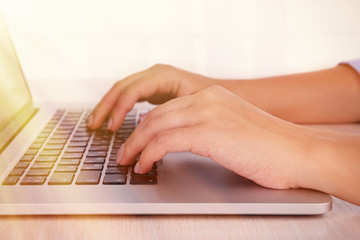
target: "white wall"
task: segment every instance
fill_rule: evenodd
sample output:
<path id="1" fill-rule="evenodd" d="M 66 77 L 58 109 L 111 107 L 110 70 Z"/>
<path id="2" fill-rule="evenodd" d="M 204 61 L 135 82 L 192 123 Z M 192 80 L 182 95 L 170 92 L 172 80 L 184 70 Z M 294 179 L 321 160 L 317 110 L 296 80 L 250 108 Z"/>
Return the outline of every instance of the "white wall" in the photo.
<path id="1" fill-rule="evenodd" d="M 159 62 L 172 64 L 193 71 L 214 77 L 233 78 L 248 78 L 314 70 L 333 66 L 340 61 L 360 57 L 360 0 L 275 0 L 271 1 L 261 0 L 125 0 L 1 0 L 0 6 L 8 24 L 20 60 L 36 101 L 97 101 L 115 81 Z"/>

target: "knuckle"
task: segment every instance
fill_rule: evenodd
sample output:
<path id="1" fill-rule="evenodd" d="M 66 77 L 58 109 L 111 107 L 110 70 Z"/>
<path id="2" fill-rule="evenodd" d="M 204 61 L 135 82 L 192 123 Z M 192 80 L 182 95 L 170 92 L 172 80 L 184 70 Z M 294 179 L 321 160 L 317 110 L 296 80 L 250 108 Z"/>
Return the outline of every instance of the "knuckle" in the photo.
<path id="1" fill-rule="evenodd" d="M 182 113 L 181 115 L 182 110 L 175 110 L 170 112 L 165 116 L 164 117 L 164 122 L 170 122 L 173 124 L 171 125 L 177 126 L 181 126 L 182 124 Z"/>
<path id="2" fill-rule="evenodd" d="M 211 119 L 212 113 L 212 109 L 208 108 L 202 108 L 200 111 L 203 121 L 204 119 L 207 120 Z"/>
<path id="3" fill-rule="evenodd" d="M 212 86 L 200 92 L 201 93 L 200 96 L 202 100 L 208 102 L 216 103 L 218 102 L 220 97 L 222 96 L 225 89 L 223 87 L 215 85 L 216 86 Z"/>
<path id="4" fill-rule="evenodd" d="M 155 136 L 153 142 L 154 140 L 154 144 L 159 145 L 157 144 L 165 145 L 168 139 L 168 134 L 165 132 L 161 132 L 159 133 Z"/>
<path id="5" fill-rule="evenodd" d="M 216 97 L 216 93 L 213 87 L 209 87 L 211 88 L 206 89 L 203 91 L 202 92 L 202 99 L 207 102 L 209 102 L 210 100 L 210 102 L 214 101 Z"/>
<path id="6" fill-rule="evenodd" d="M 217 92 L 222 91 L 225 89 L 221 86 L 217 85 L 213 85 L 209 87 L 208 90 L 213 92 Z"/>
<path id="7" fill-rule="evenodd" d="M 145 123 L 145 128 L 151 130 L 155 129 L 158 123 L 159 122 L 154 119 L 157 117 L 153 117 L 153 116 L 151 117 L 146 117 L 148 118 L 146 122 Z"/>
<path id="8" fill-rule="evenodd" d="M 116 82 L 115 82 L 113 86 L 113 88 L 118 88 L 122 85 L 122 81 L 120 80 Z"/>
<path id="9" fill-rule="evenodd" d="M 151 110 L 153 111 L 148 112 L 148 114 L 146 118 L 146 121 L 144 122 L 148 123 L 149 122 L 153 122 L 154 119 L 156 115 L 156 109 Z"/>
<path id="10" fill-rule="evenodd" d="M 161 70 L 167 70 L 173 68 L 171 65 L 167 64 L 158 63 L 156 64 L 151 67 L 152 69 Z"/>
<path id="11" fill-rule="evenodd" d="M 156 63 L 158 64 L 153 65 L 151 68 L 156 69 L 161 68 L 165 65 L 161 63 Z"/>
<path id="12" fill-rule="evenodd" d="M 116 100 L 114 102 L 114 100 L 111 96 L 107 95 L 105 95 L 102 100 L 98 105 L 98 107 L 109 107 L 113 105 Z"/>

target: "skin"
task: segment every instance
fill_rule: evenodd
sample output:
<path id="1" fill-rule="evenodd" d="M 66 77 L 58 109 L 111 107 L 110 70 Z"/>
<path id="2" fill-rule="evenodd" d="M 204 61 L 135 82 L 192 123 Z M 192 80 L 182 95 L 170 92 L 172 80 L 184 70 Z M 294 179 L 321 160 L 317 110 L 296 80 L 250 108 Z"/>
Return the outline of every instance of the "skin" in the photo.
<path id="1" fill-rule="evenodd" d="M 333 68 L 315 72 L 251 80 L 225 80 L 215 79 L 192 73 L 167 65 L 156 65 L 146 70 L 132 75 L 116 83 L 95 108 L 88 120 L 88 128 L 97 129 L 108 119 L 108 129 L 113 132 L 120 127 L 126 113 L 131 110 L 136 102 L 146 100 L 159 105 L 146 115 L 132 134 L 119 150 L 117 160 L 120 165 L 132 164 L 141 152 L 140 158 L 135 167 L 136 172 L 145 173 L 151 169 L 153 163 L 161 159 L 166 153 L 189 151 L 195 154 L 208 157 L 225 167 L 265 187 L 277 189 L 300 188 L 308 188 L 326 192 L 353 203 L 360 205 L 360 192 L 358 188 L 360 181 L 360 136 L 312 129 L 292 123 L 341 123 L 356 122 L 360 120 L 360 77 L 354 70 L 346 65 L 339 65 Z"/>

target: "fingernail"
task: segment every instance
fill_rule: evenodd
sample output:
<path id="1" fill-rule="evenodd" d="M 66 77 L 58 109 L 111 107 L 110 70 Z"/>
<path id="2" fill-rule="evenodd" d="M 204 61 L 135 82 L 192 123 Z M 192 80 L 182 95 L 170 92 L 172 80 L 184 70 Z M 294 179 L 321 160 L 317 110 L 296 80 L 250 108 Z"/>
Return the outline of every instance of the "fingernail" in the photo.
<path id="1" fill-rule="evenodd" d="M 117 157 L 116 162 L 121 165 L 121 162 L 124 150 L 124 144 L 122 144 L 119 149 L 117 155 Z"/>
<path id="2" fill-rule="evenodd" d="M 109 118 L 108 122 L 107 123 L 107 128 L 109 131 L 112 125 L 112 118 Z"/>
<path id="3" fill-rule="evenodd" d="M 87 126 L 91 126 L 93 122 L 93 115 L 92 114 L 88 117 L 87 122 Z"/>
<path id="4" fill-rule="evenodd" d="M 134 172 L 138 174 L 140 169 L 139 162 L 137 162 L 134 168 Z"/>

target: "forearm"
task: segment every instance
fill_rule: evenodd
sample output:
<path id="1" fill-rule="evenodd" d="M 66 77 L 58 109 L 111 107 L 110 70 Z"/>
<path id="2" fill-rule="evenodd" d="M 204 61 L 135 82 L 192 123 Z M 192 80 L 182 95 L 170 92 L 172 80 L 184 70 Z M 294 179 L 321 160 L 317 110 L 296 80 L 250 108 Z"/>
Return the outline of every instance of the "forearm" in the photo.
<path id="1" fill-rule="evenodd" d="M 290 121 L 300 123 L 333 123 L 356 122 L 360 120 L 360 77 L 358 73 L 350 67 L 346 65 L 340 65 L 333 68 L 314 72 L 275 77 L 250 80 L 217 80 L 215 83 L 221 85 L 236 94 L 258 107 L 280 118 Z"/>
<path id="2" fill-rule="evenodd" d="M 354 135 L 314 130 L 310 130 L 309 138 L 310 142 L 306 146 L 308 147 L 307 152 L 308 155 L 304 157 L 299 167 L 298 183 L 298 187 L 314 189 L 325 192 L 350 202 L 360 205 L 360 192 L 359 188 L 360 182 L 360 135 Z"/>

